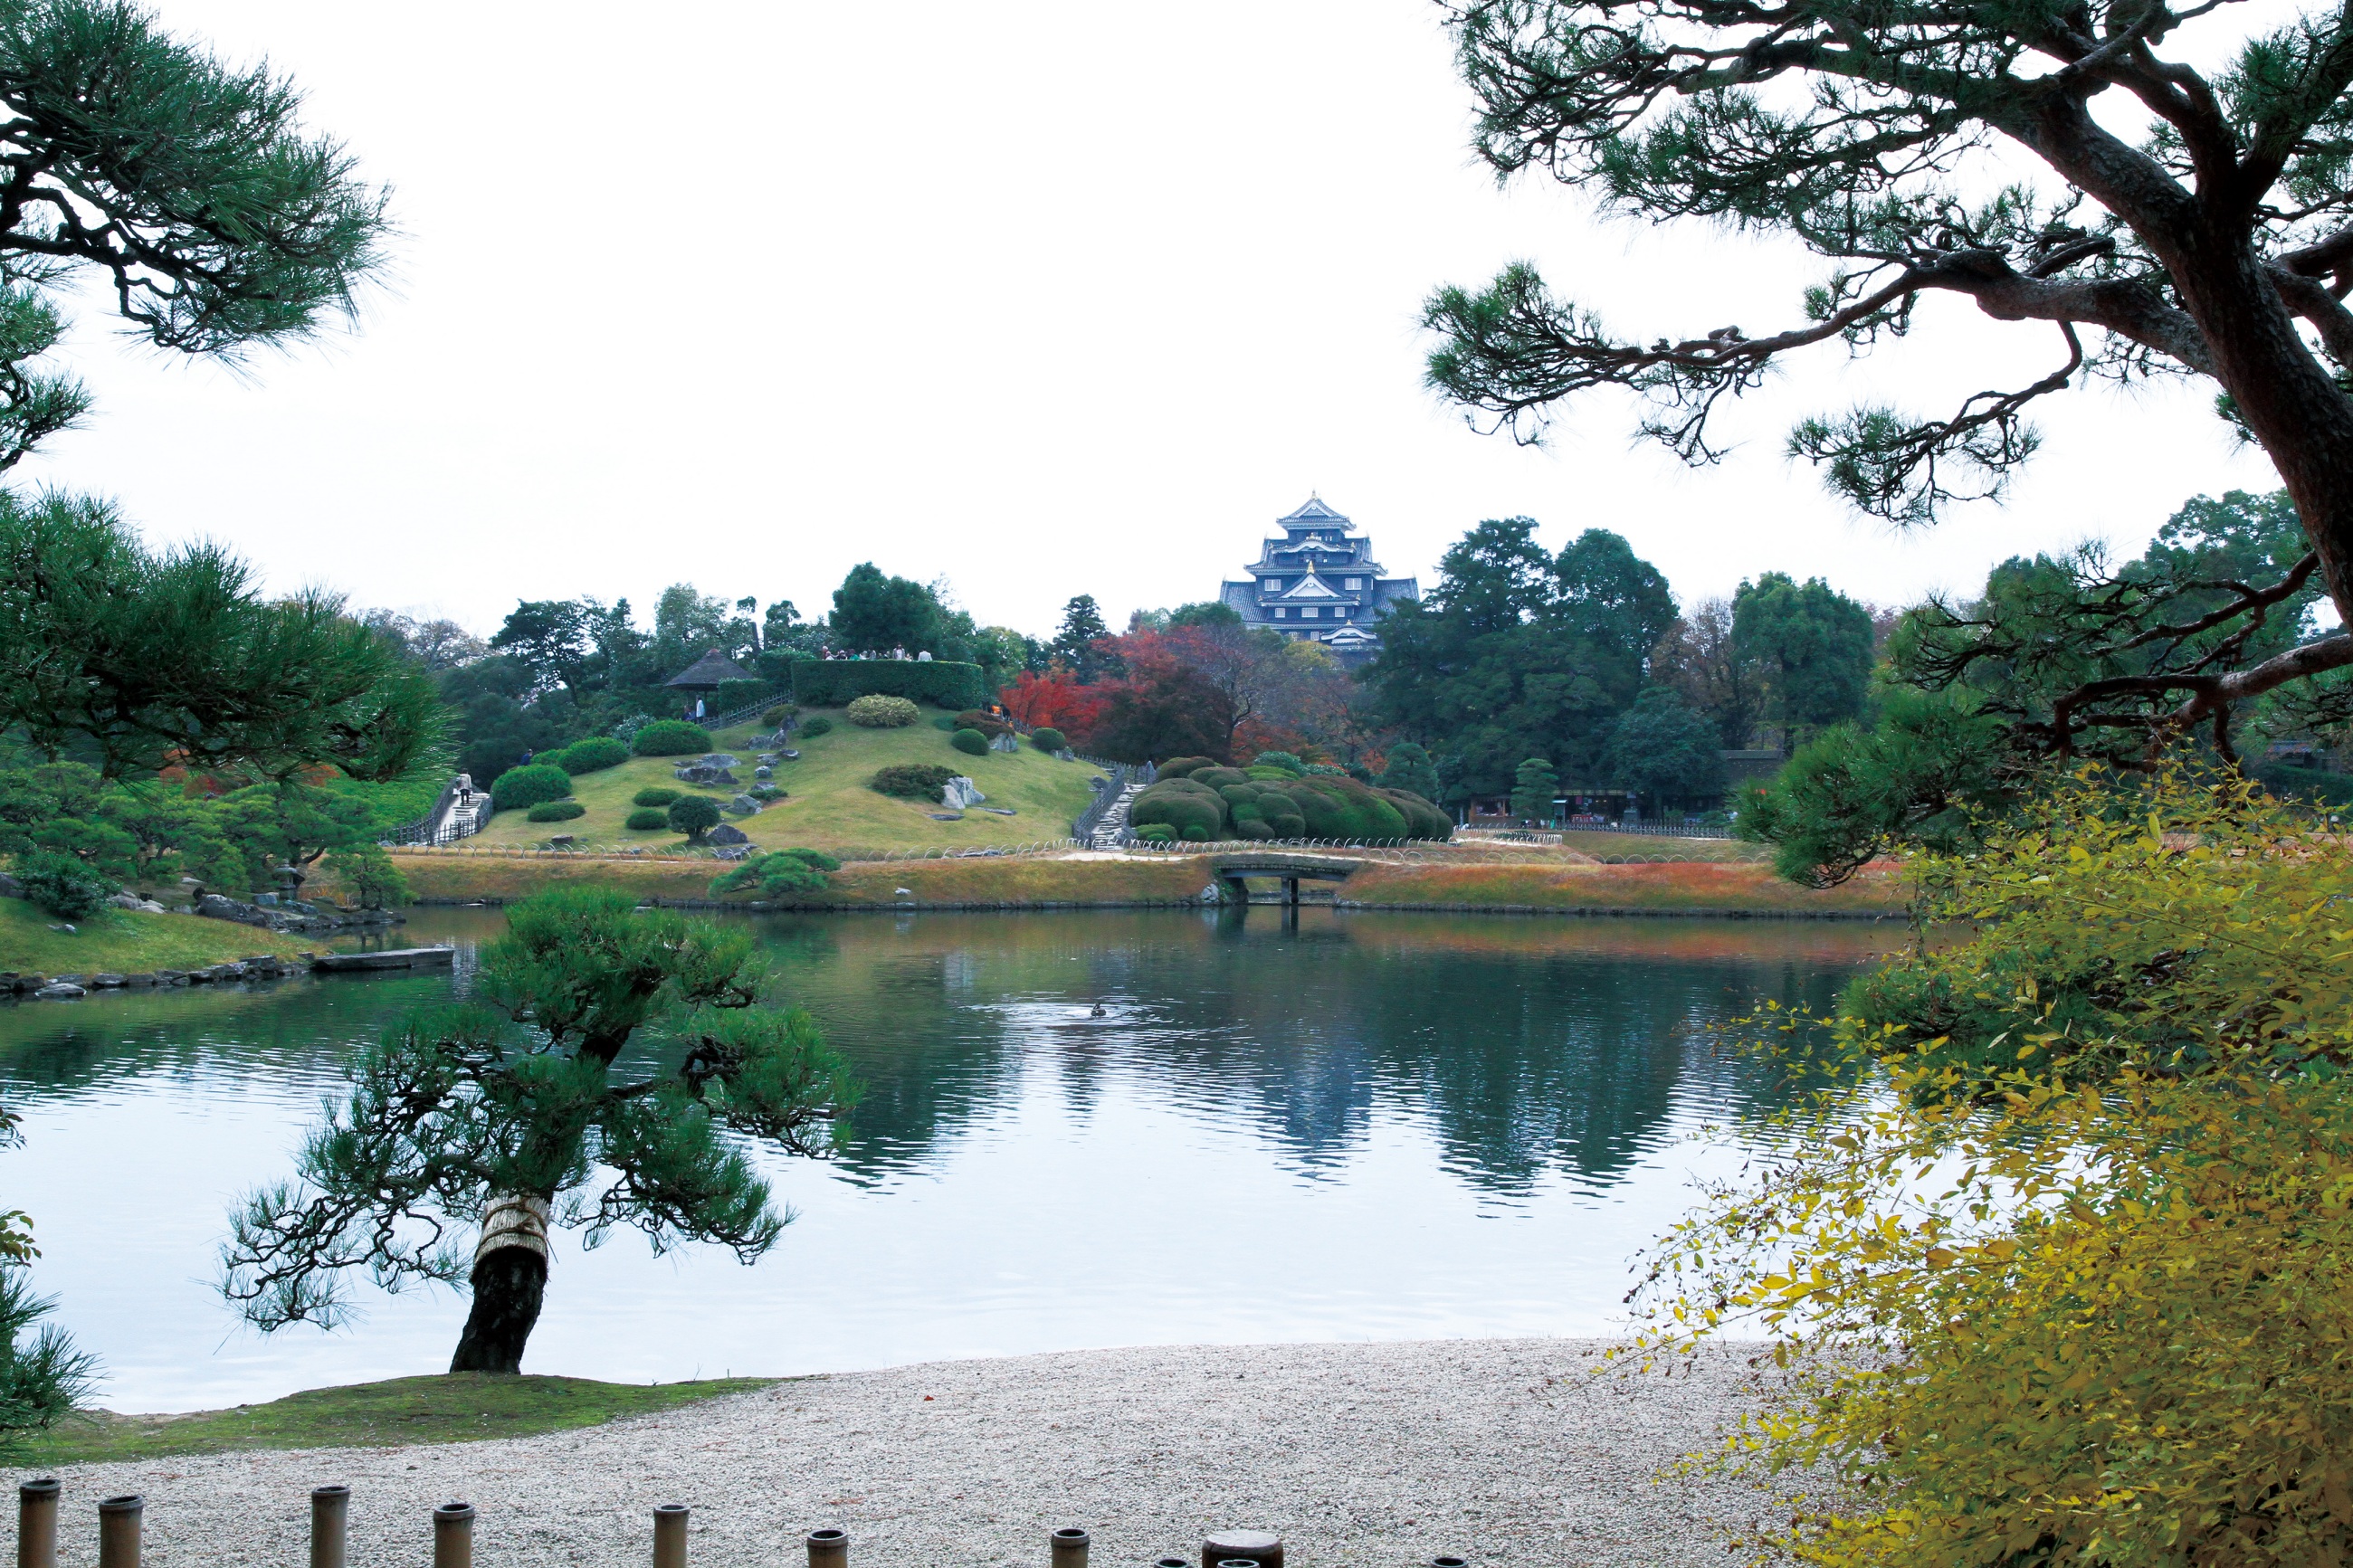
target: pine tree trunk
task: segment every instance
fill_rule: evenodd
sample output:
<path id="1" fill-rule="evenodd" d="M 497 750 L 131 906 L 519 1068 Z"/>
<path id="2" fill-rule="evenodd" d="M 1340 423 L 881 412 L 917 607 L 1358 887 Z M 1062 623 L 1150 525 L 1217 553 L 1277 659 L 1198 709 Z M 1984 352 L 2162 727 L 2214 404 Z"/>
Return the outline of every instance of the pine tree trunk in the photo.
<path id="1" fill-rule="evenodd" d="M 543 1199 L 522 1194 L 502 1194 L 494 1199 L 485 1214 L 471 1277 L 472 1306 L 448 1370 L 519 1374 L 524 1348 L 542 1309 L 549 1261 L 546 1231 L 548 1206 Z"/>

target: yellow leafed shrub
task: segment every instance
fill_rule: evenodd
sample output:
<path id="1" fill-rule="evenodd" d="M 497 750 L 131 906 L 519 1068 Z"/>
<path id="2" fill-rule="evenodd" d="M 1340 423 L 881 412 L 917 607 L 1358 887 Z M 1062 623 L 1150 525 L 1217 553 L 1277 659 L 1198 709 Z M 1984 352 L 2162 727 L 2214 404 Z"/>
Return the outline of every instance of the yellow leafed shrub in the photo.
<path id="1" fill-rule="evenodd" d="M 1732 1328 L 1767 1331 L 1781 1373 L 1727 1458 L 1807 1490 L 1790 1526 L 1758 1548 L 1837 1568 L 2339 1564 L 2353 1559 L 2353 1120 L 2343 1071 L 2353 1040 L 2353 868 L 2326 828 L 2240 787 L 2206 788 L 2175 778 L 2126 790 L 2090 778 L 2054 794 L 1973 858 L 1923 868 L 1950 910 L 1979 922 L 1968 940 L 1908 954 L 1862 986 L 1820 1035 L 1851 1070 L 1788 1126 L 1780 1152 L 1719 1190 L 1662 1246 L 1641 1295 L 1654 1350 Z M 1791 1020 L 1785 1043 L 1814 1031 Z"/>

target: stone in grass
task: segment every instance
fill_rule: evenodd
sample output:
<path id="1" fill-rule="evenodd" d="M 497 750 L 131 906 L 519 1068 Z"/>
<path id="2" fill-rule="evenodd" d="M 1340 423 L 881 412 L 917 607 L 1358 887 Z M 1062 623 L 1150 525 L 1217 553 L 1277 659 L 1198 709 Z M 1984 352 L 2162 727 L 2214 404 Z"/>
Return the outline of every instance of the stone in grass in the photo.
<path id="1" fill-rule="evenodd" d="M 926 814 L 934 820 L 947 822 L 955 822 L 964 820 L 963 814 L 959 812 L 950 813 L 935 813 Z"/>
<path id="2" fill-rule="evenodd" d="M 724 823 L 710 829 L 704 836 L 706 842 L 720 846 L 744 845 L 750 842 L 748 837 L 740 829 Z"/>
<path id="3" fill-rule="evenodd" d="M 724 861 L 741 860 L 751 853 L 752 846 L 748 844 L 722 846 L 714 851 L 714 858 Z"/>
<path id="4" fill-rule="evenodd" d="M 761 803 L 747 794 L 738 794 L 733 797 L 725 809 L 742 815 L 757 814 L 762 808 Z"/>

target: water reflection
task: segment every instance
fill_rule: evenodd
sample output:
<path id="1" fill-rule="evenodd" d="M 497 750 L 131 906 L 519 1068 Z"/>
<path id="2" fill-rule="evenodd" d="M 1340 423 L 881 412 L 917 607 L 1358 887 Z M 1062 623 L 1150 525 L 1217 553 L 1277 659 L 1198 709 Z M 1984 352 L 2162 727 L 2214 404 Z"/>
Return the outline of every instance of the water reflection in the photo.
<path id="1" fill-rule="evenodd" d="M 1680 1209 L 1689 1174 L 1740 1157 L 1737 1132 L 1696 1148 L 1683 1139 L 1707 1122 L 1742 1123 L 1790 1092 L 1767 1067 L 1711 1049 L 1707 1026 L 1762 998 L 1815 1004 L 1895 932 L 1845 926 L 1478 919 L 1255 910 L 1246 921 L 1172 912 L 766 919 L 757 926 L 782 992 L 818 1014 L 868 1087 L 847 1156 L 835 1166 L 769 1161 L 779 1195 L 803 1214 L 772 1258 L 748 1271 L 712 1253 L 655 1260 L 625 1243 L 562 1258 L 532 1368 L 612 1377 L 808 1370 L 960 1354 L 1125 1342 L 1590 1331 L 1605 1326 L 1631 1252 Z M 406 934 L 460 944 L 458 969 L 0 1006 L 0 1090 L 26 1113 L 27 1149 L 5 1157 L 8 1204 L 35 1213 L 46 1251 L 39 1281 L 115 1370 L 117 1407 L 174 1408 L 443 1364 L 461 1308 L 445 1297 L 382 1302 L 351 1335 L 243 1338 L 204 1285 L 226 1204 L 238 1188 L 275 1176 L 354 1042 L 466 984 L 473 947 L 500 929 L 496 911 L 421 911 Z M 1265 1284 L 1240 1292 L 1203 1278 L 1203 1257 L 1281 1259 Z"/>

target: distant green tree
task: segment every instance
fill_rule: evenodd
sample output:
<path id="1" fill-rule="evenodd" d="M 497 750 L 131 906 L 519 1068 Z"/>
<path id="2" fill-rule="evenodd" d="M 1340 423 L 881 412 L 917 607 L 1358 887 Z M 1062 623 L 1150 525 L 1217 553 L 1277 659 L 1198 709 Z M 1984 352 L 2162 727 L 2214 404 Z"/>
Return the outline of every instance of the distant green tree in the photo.
<path id="1" fill-rule="evenodd" d="M 1239 628 L 1243 625 L 1243 618 L 1238 611 L 1219 600 L 1183 604 L 1168 613 L 1165 629 L 1175 630 L 1189 627 L 1222 626 Z"/>
<path id="2" fill-rule="evenodd" d="M 690 840 L 700 841 L 704 834 L 720 824 L 723 816 L 716 803 L 702 795 L 685 795 L 668 807 L 668 820 L 672 830 L 685 835 Z"/>
<path id="3" fill-rule="evenodd" d="M 1366 672 L 1375 720 L 1414 739 L 1439 754 L 1449 799 L 1507 792 L 1518 763 L 1535 743 L 1571 778 L 1591 782 L 1617 715 L 1631 704 L 1645 680 L 1651 652 L 1674 623 L 1674 605 L 1662 576 L 1616 534 L 1589 529 L 1554 557 L 1535 541 L 1533 519 L 1482 521 L 1444 554 L 1435 589 L 1421 601 L 1406 601 L 1383 619 L 1381 652 Z"/>
<path id="4" fill-rule="evenodd" d="M 715 651 L 733 656 L 738 650 L 732 646 L 730 605 L 723 598 L 701 595 L 691 584 L 675 584 L 664 589 L 657 598 L 651 649 L 659 670 L 657 680 L 672 677 L 707 653 Z"/>
<path id="5" fill-rule="evenodd" d="M 871 653 L 934 651 L 941 628 L 941 609 L 929 587 L 909 579 L 887 575 L 870 562 L 853 567 L 835 593 L 830 624 L 835 646 L 850 652 Z"/>
<path id="6" fill-rule="evenodd" d="M 1378 782 L 1384 787 L 1407 791 L 1434 802 L 1439 799 L 1440 784 L 1437 770 L 1427 750 L 1417 742 L 1406 741 L 1390 747 L 1387 752 L 1386 770 Z"/>
<path id="7" fill-rule="evenodd" d="M 1046 645 L 1049 658 L 1071 671 L 1081 684 L 1094 684 L 1124 672 L 1117 655 L 1104 646 L 1111 634 L 1094 597 L 1081 594 L 1069 601 L 1055 637 Z"/>
<path id="8" fill-rule="evenodd" d="M 1542 822 L 1553 817 L 1558 788 L 1557 776 L 1552 764 L 1542 757 L 1532 757 L 1522 762 L 1515 771 L 1510 802 L 1513 816 L 1523 819 Z"/>
<path id="9" fill-rule="evenodd" d="M 253 1192 L 234 1215 L 220 1274 L 223 1293 L 265 1332 L 301 1321 L 332 1328 L 343 1320 L 343 1282 L 354 1268 L 390 1283 L 412 1278 L 471 1286 L 472 1304 L 450 1370 L 516 1373 L 544 1301 L 551 1225 L 586 1226 L 592 1242 L 621 1226 L 643 1230 L 658 1252 L 690 1240 L 727 1246 L 747 1264 L 774 1246 L 787 1218 L 770 1207 L 768 1186 L 726 1131 L 801 1156 L 822 1156 L 837 1146 L 854 1092 L 840 1061 L 806 1012 L 763 1007 L 750 935 L 662 911 L 637 911 L 633 894 L 567 889 L 537 896 L 510 909 L 508 933 L 486 949 L 470 1006 L 413 1016 L 360 1056 L 346 1102 L 332 1109 L 297 1158 L 298 1179 Z M 478 1237 L 470 1261 L 450 1241 L 452 1228 L 472 1226 Z M 651 1042 L 656 1054 L 618 1067 L 624 1053 Z"/>
<path id="10" fill-rule="evenodd" d="M 1785 749 L 1827 726 L 1856 718 L 1863 711 L 1873 656 L 1874 633 L 1869 611 L 1817 578 L 1799 584 L 1786 574 L 1767 573 L 1753 583 L 1744 582 L 1734 597 L 1732 635 L 1737 654 L 1763 671 L 1765 720 L 1781 729 Z"/>
<path id="11" fill-rule="evenodd" d="M 397 907 L 408 902 L 412 896 L 408 882 L 392 858 L 378 845 L 363 843 L 327 855 L 325 868 L 349 890 L 361 908 L 373 910 Z"/>
<path id="12" fill-rule="evenodd" d="M 1716 726 L 1690 708 L 1672 687 L 1655 684 L 1644 689 L 1633 706 L 1621 715 L 1614 728 L 1604 759 L 1605 774 L 1618 786 L 1633 790 L 1647 804 L 1713 802 L 1723 794 L 1724 776 Z"/>
<path id="13" fill-rule="evenodd" d="M 581 605 L 574 601 L 521 601 L 489 640 L 490 649 L 512 656 L 531 676 L 533 690 L 580 686 L 582 670 L 590 649 Z"/>

